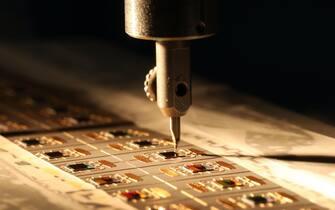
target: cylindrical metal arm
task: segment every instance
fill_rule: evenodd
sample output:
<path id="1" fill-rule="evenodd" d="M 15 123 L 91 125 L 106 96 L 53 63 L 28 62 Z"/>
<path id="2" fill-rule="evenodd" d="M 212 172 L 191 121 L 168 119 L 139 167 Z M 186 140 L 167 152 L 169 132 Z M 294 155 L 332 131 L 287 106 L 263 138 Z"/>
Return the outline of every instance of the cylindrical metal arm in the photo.
<path id="1" fill-rule="evenodd" d="M 140 39 L 164 41 L 171 40 L 187 40 L 204 38 L 213 35 L 216 30 L 217 0 L 125 0 L 125 25 L 126 33 L 131 36 Z"/>
<path id="2" fill-rule="evenodd" d="M 179 117 L 185 114 L 189 108 L 191 104 L 191 86 L 190 63 L 190 51 L 189 47 L 186 42 L 178 41 L 171 41 L 167 42 L 156 42 L 156 55 L 157 87 L 157 102 L 158 106 L 164 115 L 170 117 Z"/>

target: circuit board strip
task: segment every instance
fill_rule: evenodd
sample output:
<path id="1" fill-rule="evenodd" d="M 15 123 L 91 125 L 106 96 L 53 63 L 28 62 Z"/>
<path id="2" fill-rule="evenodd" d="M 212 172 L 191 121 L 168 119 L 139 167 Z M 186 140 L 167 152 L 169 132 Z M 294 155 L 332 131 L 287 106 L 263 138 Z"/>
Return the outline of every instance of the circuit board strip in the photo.
<path id="1" fill-rule="evenodd" d="M 0 83 L 0 96 L 4 98 L 0 103 L 0 133 L 6 136 L 13 142 L 36 156 L 81 179 L 137 208 L 150 210 L 159 209 L 183 210 L 202 209 L 228 209 L 232 210 L 245 209 L 271 209 L 318 210 L 325 209 L 315 205 L 298 195 L 273 183 L 266 179 L 224 158 L 189 143 L 182 141 L 177 152 L 173 151 L 172 143 L 168 137 L 156 132 L 141 128 L 124 120 L 116 115 L 105 113 L 97 109 L 92 109 L 70 102 L 66 102 L 61 98 L 47 94 L 42 91 L 17 83 L 13 84 L 3 79 Z"/>

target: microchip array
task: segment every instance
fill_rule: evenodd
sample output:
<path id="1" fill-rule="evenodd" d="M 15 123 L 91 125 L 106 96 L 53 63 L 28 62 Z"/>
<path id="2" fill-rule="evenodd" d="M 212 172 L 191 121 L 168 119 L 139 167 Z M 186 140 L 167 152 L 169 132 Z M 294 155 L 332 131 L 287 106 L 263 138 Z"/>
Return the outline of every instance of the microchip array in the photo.
<path id="1" fill-rule="evenodd" d="M 177 151 L 173 151 L 171 140 L 162 134 L 142 128 L 113 114 L 107 113 L 95 108 L 83 106 L 70 100 L 69 101 L 45 91 L 48 88 L 41 88 L 37 85 L 32 88 L 23 82 L 13 84 L 8 80 L 1 82 L 0 95 L 3 99 L 0 103 L 0 133 L 18 145 L 40 158 L 98 188 L 138 209 L 155 210 L 187 210 L 206 209 L 210 210 L 225 209 L 233 210 L 248 209 L 319 210 L 323 209 L 289 190 L 277 185 L 255 173 L 248 170 L 224 158 L 182 140 Z"/>

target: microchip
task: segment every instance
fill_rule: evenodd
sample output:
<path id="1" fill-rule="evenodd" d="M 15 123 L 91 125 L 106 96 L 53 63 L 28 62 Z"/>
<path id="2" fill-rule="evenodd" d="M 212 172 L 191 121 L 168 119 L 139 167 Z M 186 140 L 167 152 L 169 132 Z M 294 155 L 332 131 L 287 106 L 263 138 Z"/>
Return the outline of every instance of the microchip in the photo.
<path id="1" fill-rule="evenodd" d="M 137 141 L 131 142 L 141 148 L 144 147 L 149 147 L 155 145 L 149 140 L 139 140 L 141 141 Z"/>
<path id="2" fill-rule="evenodd" d="M 72 164 L 65 166 L 68 168 L 72 171 L 75 172 L 83 171 L 88 170 L 94 169 L 94 166 L 90 165 L 91 164 L 81 163 L 75 163 L 77 164 Z"/>
<path id="3" fill-rule="evenodd" d="M 220 187 L 221 188 L 225 189 L 228 188 L 232 188 L 242 186 L 244 185 L 240 182 L 230 179 L 223 179 L 221 180 L 216 180 L 214 181 L 215 185 Z"/>
<path id="4" fill-rule="evenodd" d="M 160 152 L 159 155 L 165 159 L 171 159 L 180 157 L 178 154 L 178 153 L 171 151 L 167 151 L 169 152 Z"/>
<path id="5" fill-rule="evenodd" d="M 63 155 L 65 154 L 59 151 L 53 151 L 51 152 L 47 152 L 43 153 L 47 156 L 48 156 L 49 159 L 55 159 L 65 157 L 67 157 L 67 155 Z"/>
<path id="6" fill-rule="evenodd" d="M 88 116 L 77 116 L 73 118 L 79 123 L 87 123 L 91 122 L 91 118 Z"/>
<path id="7" fill-rule="evenodd" d="M 110 134 L 114 136 L 113 137 L 117 138 L 120 137 L 125 137 L 129 135 L 129 133 L 127 131 L 123 130 L 112 130 L 114 131 L 109 131 Z"/>
<path id="8" fill-rule="evenodd" d="M 118 129 L 116 130 L 112 130 L 108 131 L 108 134 L 114 138 L 128 138 L 144 136 L 149 136 L 149 133 L 137 130 L 129 129 Z"/>
<path id="9" fill-rule="evenodd" d="M 147 197 L 147 195 L 138 191 L 129 191 L 127 192 L 123 192 L 120 194 L 122 198 L 128 201 L 134 201 L 142 199 L 146 199 Z"/>
<path id="10" fill-rule="evenodd" d="M 213 169 L 210 169 L 201 164 L 190 164 L 183 167 L 188 171 L 189 171 L 194 174 L 195 173 L 210 171 Z"/>
<path id="11" fill-rule="evenodd" d="M 92 179 L 93 182 L 100 186 L 108 185 L 117 184 L 121 183 L 121 180 L 118 179 L 111 176 L 103 176 L 101 177 L 97 177 Z"/>
<path id="12" fill-rule="evenodd" d="M 269 193 L 254 195 L 255 194 L 244 195 L 241 199 L 244 203 L 252 207 L 260 206 L 261 207 L 271 207 L 277 204 L 281 204 L 292 203 L 296 201 L 296 199 L 295 197 L 284 192 L 267 192 Z"/>
<path id="13" fill-rule="evenodd" d="M 28 139 L 22 140 L 22 143 L 26 144 L 24 145 L 26 146 L 30 147 L 28 146 L 34 146 L 41 145 L 41 141 L 37 139 L 33 138 L 34 139 Z"/>
<path id="14" fill-rule="evenodd" d="M 243 200 L 247 202 L 245 203 L 251 204 L 253 206 L 258 206 L 262 204 L 266 204 L 272 201 L 270 200 L 266 197 L 261 195 L 257 195 L 255 196 L 247 196 L 245 200 Z"/>

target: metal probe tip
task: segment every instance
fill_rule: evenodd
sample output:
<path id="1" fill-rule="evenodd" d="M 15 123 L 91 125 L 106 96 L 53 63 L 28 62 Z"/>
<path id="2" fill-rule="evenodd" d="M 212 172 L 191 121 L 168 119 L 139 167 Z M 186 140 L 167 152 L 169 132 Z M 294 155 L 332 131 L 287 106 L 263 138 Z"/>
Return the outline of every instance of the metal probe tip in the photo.
<path id="1" fill-rule="evenodd" d="M 174 145 L 174 152 L 177 152 L 177 147 L 180 140 L 180 117 L 170 117 L 170 130 L 172 138 Z"/>

